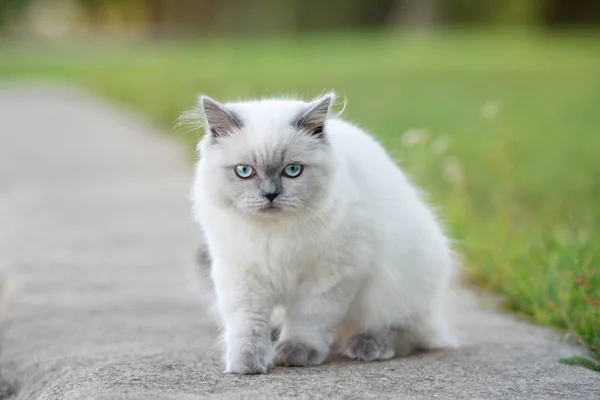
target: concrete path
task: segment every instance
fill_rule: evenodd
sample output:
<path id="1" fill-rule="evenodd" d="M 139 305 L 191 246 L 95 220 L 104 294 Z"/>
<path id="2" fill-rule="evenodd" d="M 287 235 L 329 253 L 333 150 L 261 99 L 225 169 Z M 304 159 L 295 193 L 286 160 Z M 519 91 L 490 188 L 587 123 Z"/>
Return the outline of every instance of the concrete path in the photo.
<path id="1" fill-rule="evenodd" d="M 197 280 L 189 272 L 196 236 L 186 199 L 191 179 L 192 166 L 175 142 L 138 119 L 78 92 L 0 87 L 0 269 L 6 281 L 20 283 L 10 300 L 3 331 L 0 364 L 0 398 L 33 399 L 188 399 L 211 398 L 395 398 L 600 399 L 600 374 L 581 368 L 562 365 L 556 360 L 582 351 L 560 341 L 557 334 L 476 306 L 475 299 L 466 294 L 461 296 L 460 325 L 468 344 L 460 350 L 431 353 L 385 362 L 368 364 L 340 362 L 309 369 L 275 368 L 269 375 L 240 377 L 222 374 L 212 326 L 203 305 Z"/>

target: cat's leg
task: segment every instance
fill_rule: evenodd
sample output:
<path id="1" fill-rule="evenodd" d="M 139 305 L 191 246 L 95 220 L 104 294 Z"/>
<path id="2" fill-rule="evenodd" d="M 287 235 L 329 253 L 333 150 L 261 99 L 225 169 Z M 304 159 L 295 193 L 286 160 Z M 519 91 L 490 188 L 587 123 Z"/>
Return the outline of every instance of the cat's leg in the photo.
<path id="1" fill-rule="evenodd" d="M 350 341 L 345 350 L 344 354 L 351 359 L 361 361 L 377 361 L 390 359 L 396 356 L 403 357 L 418 351 L 457 347 L 458 342 L 443 323 L 416 317 L 408 323 L 383 330 L 369 330 L 358 333 Z"/>
<path id="2" fill-rule="evenodd" d="M 228 274 L 226 278 L 222 277 L 218 274 L 213 274 L 217 298 L 217 306 L 224 324 L 225 358 L 226 366 L 225 373 L 252 374 L 265 373 L 273 358 L 273 348 L 271 338 L 270 318 L 272 306 L 261 287 L 246 276 L 242 279 L 240 275 Z M 215 268 L 216 272 L 221 269 Z"/>
<path id="3" fill-rule="evenodd" d="M 271 317 L 270 323 L 271 327 L 271 338 L 273 342 L 277 342 L 280 338 L 282 329 L 285 319 L 285 309 L 279 306 L 276 306 L 273 311 Z"/>
<path id="4" fill-rule="evenodd" d="M 396 357 L 402 357 L 407 356 L 419 350 L 425 350 L 423 339 L 415 331 L 409 330 L 404 327 L 392 327 L 386 330 L 361 332 L 352 338 L 344 353 L 349 359 L 360 361 L 378 361 L 387 360 Z"/>
<path id="5" fill-rule="evenodd" d="M 396 324 L 385 330 L 375 331 L 369 331 L 357 334 L 346 348 L 345 355 L 352 359 L 366 361 L 386 360 L 395 357 L 404 357 L 418 351 L 424 351 L 458 347 L 459 343 L 446 321 L 439 315 L 435 317 L 429 314 L 411 316 L 404 321 Z"/>
<path id="6" fill-rule="evenodd" d="M 349 305 L 355 294 L 355 284 L 339 285 L 323 294 L 309 296 L 299 299 L 292 304 L 288 306 L 284 324 L 276 349 L 275 363 L 286 366 L 311 366 L 320 365 L 326 358 L 334 338 L 336 328 L 346 313 Z"/>
<path id="7" fill-rule="evenodd" d="M 391 359 L 395 356 L 395 351 L 393 346 L 393 342 L 389 336 L 393 333 L 383 330 L 379 331 L 367 331 L 357 334 L 350 342 L 345 351 L 345 355 L 351 359 L 361 361 L 375 361 Z"/>
<path id="8" fill-rule="evenodd" d="M 351 307 L 346 317 L 339 327 L 336 337 L 336 351 L 340 354 L 345 356 L 353 360 L 364 361 L 374 361 L 390 359 L 395 356 L 394 344 L 392 334 L 388 328 L 365 328 L 365 322 L 363 304 L 362 299 L 358 299 Z"/>
<path id="9" fill-rule="evenodd" d="M 365 361 L 385 360 L 397 356 L 406 356 L 417 351 L 456 347 L 458 343 L 450 327 L 445 310 L 446 301 L 440 301 L 446 297 L 438 296 L 432 296 L 422 301 L 412 304 L 401 298 L 394 299 L 394 291 L 390 291 L 385 295 L 385 285 L 380 283 L 375 288 L 371 287 L 362 292 L 362 296 L 358 304 L 358 311 L 354 313 L 354 325 L 350 335 L 346 334 L 340 348 L 345 356 L 351 359 Z M 399 303 L 404 308 L 396 308 Z"/>
<path id="10" fill-rule="evenodd" d="M 444 316 L 440 313 L 428 314 L 418 315 L 408 319 L 405 324 L 394 327 L 395 334 L 394 339 L 394 344 L 396 349 L 400 349 L 401 353 L 407 354 L 418 350 L 422 351 L 455 348 L 460 346 L 460 343 Z"/>

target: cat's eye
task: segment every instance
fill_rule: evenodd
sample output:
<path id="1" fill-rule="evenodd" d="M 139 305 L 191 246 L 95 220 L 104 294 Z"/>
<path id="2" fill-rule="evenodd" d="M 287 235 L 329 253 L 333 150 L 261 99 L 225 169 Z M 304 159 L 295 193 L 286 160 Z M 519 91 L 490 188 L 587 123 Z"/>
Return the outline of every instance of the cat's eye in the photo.
<path id="1" fill-rule="evenodd" d="M 294 178 L 298 177 L 301 173 L 303 168 L 302 169 L 302 165 L 298 164 L 287 164 L 283 170 L 283 174 L 288 177 L 290 178 Z"/>
<path id="2" fill-rule="evenodd" d="M 238 177 L 242 179 L 247 179 L 253 176 L 254 172 L 253 168 L 247 165 L 237 165 L 235 168 L 235 172 Z"/>

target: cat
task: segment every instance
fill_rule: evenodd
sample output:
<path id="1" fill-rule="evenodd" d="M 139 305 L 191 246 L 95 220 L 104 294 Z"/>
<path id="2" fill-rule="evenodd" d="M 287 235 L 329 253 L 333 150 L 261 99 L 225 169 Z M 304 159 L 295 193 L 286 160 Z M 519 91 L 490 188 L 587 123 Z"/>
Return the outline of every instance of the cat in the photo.
<path id="1" fill-rule="evenodd" d="M 332 114 L 336 93 L 329 93 L 308 102 L 291 99 L 264 99 L 223 104 L 201 95 L 198 107 L 186 116 L 204 126 L 206 133 L 198 145 L 199 157 L 192 194 L 193 214 L 201 229 L 203 244 L 199 259 L 210 275 L 223 328 L 225 372 L 240 374 L 265 374 L 272 364 L 287 366 L 314 366 L 322 364 L 330 353 L 340 353 L 353 360 L 368 361 L 384 360 L 422 350 L 458 346 L 445 307 L 448 301 L 456 262 L 450 242 L 429 206 L 422 200 L 418 191 L 379 143 L 366 132 Z M 277 334 L 273 334 L 272 313 L 277 306 L 280 310 Z"/>

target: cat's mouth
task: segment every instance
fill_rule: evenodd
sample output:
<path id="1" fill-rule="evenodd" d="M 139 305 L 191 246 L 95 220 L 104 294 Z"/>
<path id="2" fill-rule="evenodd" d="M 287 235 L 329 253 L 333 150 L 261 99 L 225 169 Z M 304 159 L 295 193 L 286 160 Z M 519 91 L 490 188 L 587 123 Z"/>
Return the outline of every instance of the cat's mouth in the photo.
<path id="1" fill-rule="evenodd" d="M 275 213 L 281 211 L 281 207 L 275 204 L 271 203 L 265 205 L 260 208 L 259 207 L 259 212 L 266 214 L 268 214 Z"/>

